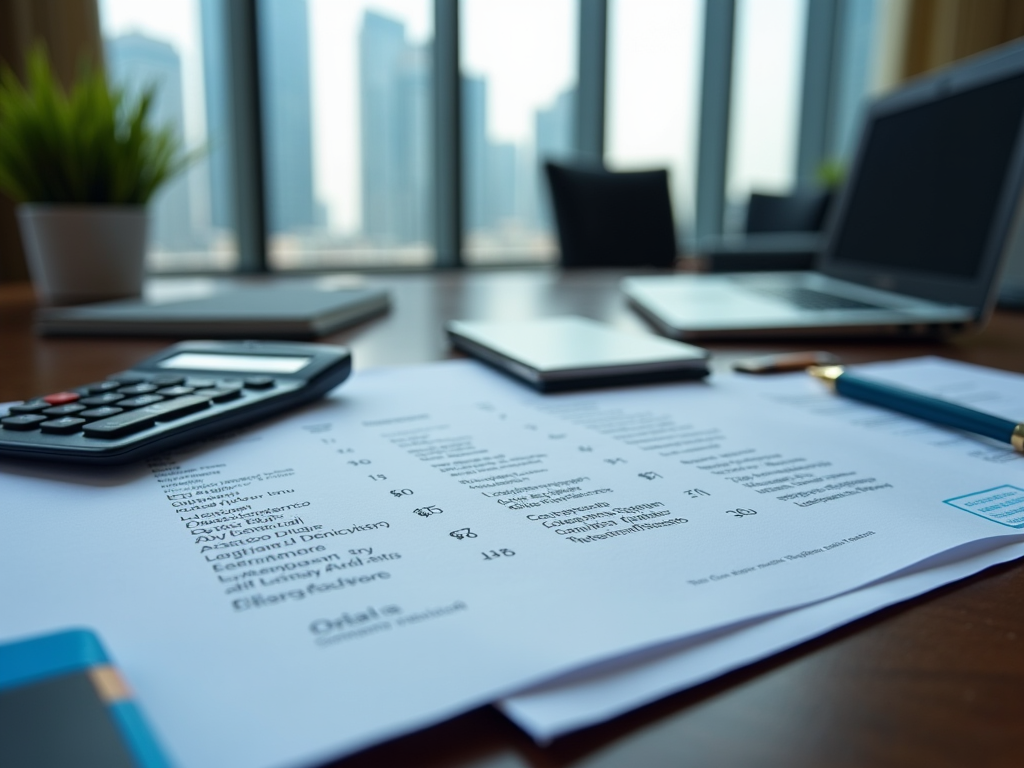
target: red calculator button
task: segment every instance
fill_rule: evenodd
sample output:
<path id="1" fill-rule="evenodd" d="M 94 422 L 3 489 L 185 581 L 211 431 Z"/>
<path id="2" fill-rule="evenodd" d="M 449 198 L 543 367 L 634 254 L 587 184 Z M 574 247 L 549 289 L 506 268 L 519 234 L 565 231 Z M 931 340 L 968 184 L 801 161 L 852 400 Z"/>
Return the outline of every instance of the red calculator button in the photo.
<path id="1" fill-rule="evenodd" d="M 78 393 L 70 392 L 60 392 L 48 395 L 42 398 L 43 401 L 52 405 L 62 405 L 72 403 L 79 400 L 80 396 Z"/>

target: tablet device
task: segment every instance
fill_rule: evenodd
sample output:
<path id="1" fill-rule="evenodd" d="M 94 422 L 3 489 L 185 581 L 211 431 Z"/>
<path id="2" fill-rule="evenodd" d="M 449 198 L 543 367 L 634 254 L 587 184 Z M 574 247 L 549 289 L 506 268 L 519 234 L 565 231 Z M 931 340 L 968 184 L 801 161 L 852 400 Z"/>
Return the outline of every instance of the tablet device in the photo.
<path id="1" fill-rule="evenodd" d="M 215 293 L 209 296 L 179 300 L 128 299 L 69 307 L 48 307 L 39 309 L 34 316 L 37 334 L 45 336 L 86 335 L 198 337 L 208 339 L 252 338 L 307 340 L 321 337 L 387 311 L 389 304 L 389 294 L 382 289 L 367 287 L 328 290 L 312 286 L 275 285 L 271 286 L 248 286 Z"/>
<path id="2" fill-rule="evenodd" d="M 453 346 L 516 377 L 542 391 L 553 391 L 591 387 L 699 378 L 708 375 L 708 352 L 701 348 L 651 335 L 618 331 L 603 323 L 581 317 L 565 316 L 523 321 L 452 321 L 446 327 Z"/>

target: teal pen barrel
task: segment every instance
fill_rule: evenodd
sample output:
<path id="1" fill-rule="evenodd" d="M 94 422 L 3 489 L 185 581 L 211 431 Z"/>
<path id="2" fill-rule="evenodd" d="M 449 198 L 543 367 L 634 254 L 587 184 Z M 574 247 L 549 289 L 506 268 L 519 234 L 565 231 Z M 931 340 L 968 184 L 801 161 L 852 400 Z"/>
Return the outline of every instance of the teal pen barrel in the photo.
<path id="1" fill-rule="evenodd" d="M 879 383 L 857 378 L 845 373 L 835 379 L 836 391 L 841 395 L 891 409 L 927 420 L 989 437 L 1004 443 L 1009 443 L 1017 423 L 1005 419 L 934 398 Z"/>

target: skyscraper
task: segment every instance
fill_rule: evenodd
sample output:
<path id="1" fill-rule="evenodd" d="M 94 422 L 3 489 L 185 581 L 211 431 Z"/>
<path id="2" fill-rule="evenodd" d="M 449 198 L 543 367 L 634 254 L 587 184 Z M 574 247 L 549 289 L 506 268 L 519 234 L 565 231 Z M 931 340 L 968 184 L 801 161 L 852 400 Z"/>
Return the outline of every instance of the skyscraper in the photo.
<path id="1" fill-rule="evenodd" d="M 310 51 L 306 0 L 258 0 L 258 17 L 264 154 L 268 225 L 271 233 L 294 233 L 314 227 L 317 219 L 313 188 L 310 74 Z"/>
<path id="2" fill-rule="evenodd" d="M 488 172 L 489 144 L 487 134 L 487 81 L 482 77 L 463 75 L 461 82 L 462 114 L 463 172 L 464 223 L 466 231 L 472 233 L 487 229 L 491 223 L 488 208 Z"/>
<path id="3" fill-rule="evenodd" d="M 425 243 L 432 238 L 433 196 L 429 187 L 432 178 L 433 136 L 431 94 L 433 90 L 430 43 L 419 46 L 408 46 L 404 54 L 401 69 L 400 129 L 401 163 L 400 199 L 401 215 L 399 234 L 402 241 L 408 243 Z"/>
<path id="4" fill-rule="evenodd" d="M 155 86 L 156 90 L 152 105 L 151 118 L 154 125 L 171 127 L 180 139 L 184 140 L 184 117 L 181 63 L 179 55 L 170 44 L 135 32 L 106 41 L 106 61 L 113 81 L 125 89 L 129 95 L 136 95 L 146 87 Z M 195 247 L 188 179 L 183 173 L 169 182 L 154 196 L 151 220 L 150 244 L 160 250 L 169 251 L 189 250 Z"/>
<path id="5" fill-rule="evenodd" d="M 488 148 L 487 183 L 486 191 L 487 199 L 487 218 L 489 227 L 497 227 L 517 217 L 517 182 L 516 165 L 518 150 L 515 144 L 490 142 Z"/>
<path id="6" fill-rule="evenodd" d="M 228 111 L 229 88 L 225 44 L 225 12 L 223 0 L 200 0 L 205 108 L 208 134 L 208 146 L 205 158 L 205 170 L 209 177 L 210 199 L 210 223 L 214 229 L 226 230 L 233 228 L 233 216 L 230 207 L 230 159 L 229 146 L 231 135 Z"/>
<path id="7" fill-rule="evenodd" d="M 541 171 L 545 161 L 563 159 L 572 156 L 572 134 L 574 123 L 575 88 L 570 88 L 558 95 L 550 106 L 535 113 L 534 150 L 532 162 L 524 166 L 523 187 L 535 189 L 535 193 L 526 197 L 531 202 L 526 216 L 533 226 L 548 230 L 552 223 L 545 180 Z"/>
<path id="8" fill-rule="evenodd" d="M 428 46 L 411 46 L 406 39 L 405 27 L 401 22 L 372 11 L 365 11 L 359 36 L 359 82 L 362 234 L 376 245 L 423 242 L 429 237 L 428 185 L 430 169 L 430 101 L 431 82 Z"/>

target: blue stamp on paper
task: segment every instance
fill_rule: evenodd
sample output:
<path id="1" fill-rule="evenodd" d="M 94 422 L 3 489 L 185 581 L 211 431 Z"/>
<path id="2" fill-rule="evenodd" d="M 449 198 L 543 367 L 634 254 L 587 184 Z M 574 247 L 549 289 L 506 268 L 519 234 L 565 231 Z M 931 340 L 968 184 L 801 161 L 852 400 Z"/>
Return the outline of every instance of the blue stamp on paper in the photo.
<path id="1" fill-rule="evenodd" d="M 1010 485 L 1003 485 L 991 489 L 946 500 L 944 503 L 1000 524 L 1017 529 L 1024 528 L 1024 490 Z"/>

